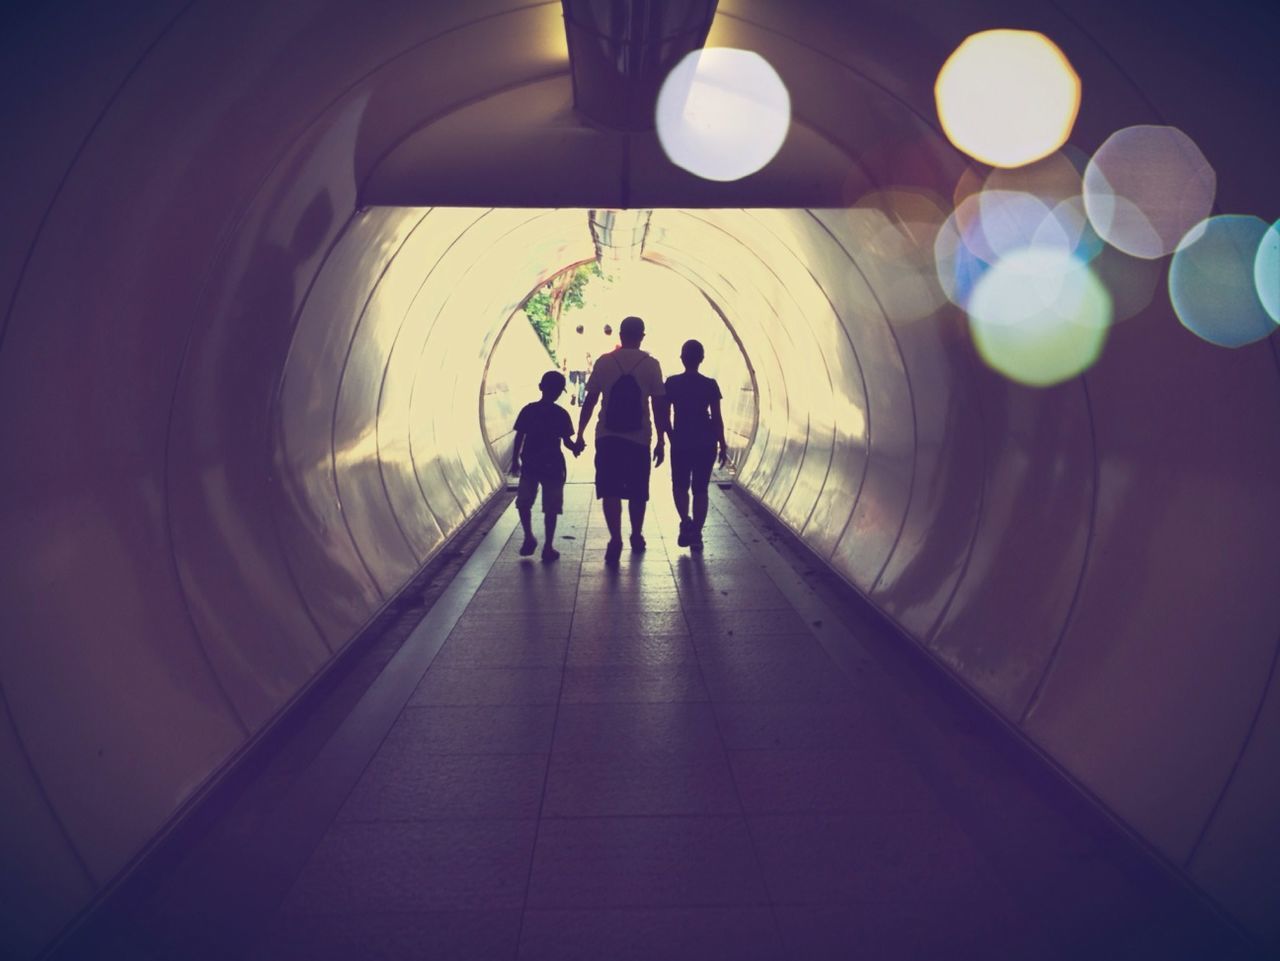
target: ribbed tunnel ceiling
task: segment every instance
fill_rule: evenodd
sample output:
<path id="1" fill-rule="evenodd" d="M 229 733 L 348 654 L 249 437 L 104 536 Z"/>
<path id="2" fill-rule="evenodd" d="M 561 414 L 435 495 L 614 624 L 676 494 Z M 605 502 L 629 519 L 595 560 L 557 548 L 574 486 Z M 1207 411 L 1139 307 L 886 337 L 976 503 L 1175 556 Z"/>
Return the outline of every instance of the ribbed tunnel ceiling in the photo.
<path id="1" fill-rule="evenodd" d="M 1253 929 L 1274 938 L 1280 719 L 1274 667 L 1280 612 L 1274 479 L 1280 467 L 1275 339 L 1234 352 L 1211 348 L 1180 329 L 1163 295 L 1115 329 L 1088 375 L 1046 391 L 1019 387 L 984 368 L 932 275 L 882 242 L 882 219 L 843 206 L 876 189 L 908 184 L 949 195 L 965 164 L 935 129 L 930 88 L 939 63 L 968 32 L 1004 24 L 1043 29 L 1062 45 L 1085 80 L 1085 102 L 1073 141 L 1087 151 L 1123 124 L 1170 121 L 1192 131 L 1219 171 L 1219 207 L 1275 217 L 1273 75 L 1256 56 L 1266 31 L 1214 22 L 1200 51 L 1185 13 L 1104 6 L 982 7 L 721 2 L 708 42 L 760 51 L 792 92 L 795 123 L 780 155 L 760 173 L 733 183 L 704 182 L 666 162 L 653 135 L 599 130 L 574 115 L 559 3 L 417 3 L 178 4 L 157 1 L 127 20 L 92 8 L 11 31 L 5 120 L 26 136 L 0 160 L 11 190 L 0 267 L 8 308 L 0 354 L 0 435 L 6 535 L 0 662 L 6 713 L 0 731 L 4 936 L 23 957 L 46 943 L 267 727 L 502 480 L 485 440 L 481 411 L 504 409 L 484 373 L 514 308 L 548 276 L 595 255 L 585 208 L 653 208 L 644 256 L 691 282 L 723 313 L 749 362 L 759 418 L 739 468 L 742 485 L 1081 786 Z"/>

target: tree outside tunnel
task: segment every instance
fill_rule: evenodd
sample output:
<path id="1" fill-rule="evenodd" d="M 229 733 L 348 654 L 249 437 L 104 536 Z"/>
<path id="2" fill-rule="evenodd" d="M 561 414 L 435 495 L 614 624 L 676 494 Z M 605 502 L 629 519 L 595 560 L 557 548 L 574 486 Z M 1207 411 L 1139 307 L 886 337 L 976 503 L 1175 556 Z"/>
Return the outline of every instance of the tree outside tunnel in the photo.
<path id="1" fill-rule="evenodd" d="M 554 362 L 559 363 L 559 326 L 564 313 L 583 308 L 586 302 L 586 289 L 594 277 L 608 283 L 612 282 L 612 276 L 605 274 L 598 262 L 593 261 L 566 269 L 535 289 L 521 306 L 522 311 Z"/>

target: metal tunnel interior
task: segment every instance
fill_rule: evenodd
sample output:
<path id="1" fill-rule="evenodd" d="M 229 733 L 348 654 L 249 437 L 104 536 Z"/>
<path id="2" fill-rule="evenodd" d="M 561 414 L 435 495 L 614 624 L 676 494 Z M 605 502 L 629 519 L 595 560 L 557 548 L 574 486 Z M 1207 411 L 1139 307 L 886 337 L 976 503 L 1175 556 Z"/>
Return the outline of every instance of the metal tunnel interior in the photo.
<path id="1" fill-rule="evenodd" d="M 986 368 L 916 249 L 886 239 L 884 214 L 848 201 L 905 182 L 949 195 L 968 164 L 939 131 L 931 100 L 936 67 L 965 35 L 989 26 L 1018 25 L 1053 35 L 1085 78 L 1085 103 L 1072 141 L 1090 149 L 1122 124 L 1164 121 L 1192 131 L 1219 174 L 1218 208 L 1277 217 L 1274 14 L 1216 18 L 1155 4 L 788 2 L 722 0 L 707 43 L 763 52 L 794 98 L 793 130 L 772 165 L 735 184 L 700 180 L 666 162 L 652 133 L 608 130 L 574 117 L 561 3 L 304 0 L 287 4 L 150 0 L 127 13 L 84 2 L 17 20 L 3 42 L 6 211 L 1 252 L 0 426 L 4 596 L 0 605 L 0 939 L 15 958 L 37 955 L 249 748 L 503 482 L 511 413 L 543 366 L 513 312 L 539 283 L 598 254 L 588 210 L 652 209 L 642 255 L 695 287 L 726 320 L 722 351 L 739 406 L 728 410 L 743 488 L 1080 787 L 1257 937 L 1280 945 L 1280 677 L 1280 509 L 1280 374 L 1275 337 L 1231 351 L 1190 336 L 1160 291 L 1112 330 L 1101 358 L 1086 374 L 1049 389 L 1023 387 Z"/>

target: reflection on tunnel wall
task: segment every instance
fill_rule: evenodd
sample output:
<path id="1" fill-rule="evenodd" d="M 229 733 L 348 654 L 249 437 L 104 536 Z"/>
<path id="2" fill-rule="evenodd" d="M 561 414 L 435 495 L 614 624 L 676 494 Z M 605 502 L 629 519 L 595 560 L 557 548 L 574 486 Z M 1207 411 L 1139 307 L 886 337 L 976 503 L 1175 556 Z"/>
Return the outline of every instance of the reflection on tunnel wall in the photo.
<path id="1" fill-rule="evenodd" d="M 809 211 L 661 211 L 654 214 L 648 255 L 687 274 L 725 309 L 755 367 L 760 399 L 760 427 L 742 474 L 743 485 L 927 650 L 1127 823 L 1260 932 L 1274 931 L 1269 899 L 1280 881 L 1260 850 L 1274 850 L 1275 736 L 1274 658 L 1280 599 L 1271 586 L 1280 561 L 1280 514 L 1274 510 L 1274 478 L 1280 470 L 1280 438 L 1274 429 L 1277 365 L 1268 345 L 1226 353 L 1187 335 L 1160 304 L 1119 325 L 1090 374 L 1050 389 L 1024 388 L 979 363 L 959 313 L 944 308 L 931 271 L 907 271 L 877 255 L 877 218 L 857 208 Z"/>

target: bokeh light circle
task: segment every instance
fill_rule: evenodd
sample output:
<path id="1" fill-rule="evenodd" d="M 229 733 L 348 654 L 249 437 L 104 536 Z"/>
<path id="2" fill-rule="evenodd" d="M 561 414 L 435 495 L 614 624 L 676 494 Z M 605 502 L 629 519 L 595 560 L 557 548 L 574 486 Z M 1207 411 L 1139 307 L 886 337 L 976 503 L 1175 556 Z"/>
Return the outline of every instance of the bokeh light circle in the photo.
<path id="1" fill-rule="evenodd" d="M 1264 338 L 1276 329 L 1275 322 L 1263 306 L 1255 280 L 1256 261 L 1263 239 L 1269 232 L 1267 224 L 1258 217 L 1239 215 L 1224 215 L 1208 218 L 1190 231 L 1187 239 L 1175 251 L 1170 265 L 1168 287 L 1174 310 L 1183 326 L 1205 340 L 1220 346 L 1239 347 Z"/>
<path id="2" fill-rule="evenodd" d="M 1084 372 L 1099 356 L 1111 322 L 1111 302 L 1107 291 L 1088 266 L 1069 253 L 1052 248 L 1026 248 L 1003 258 L 977 281 L 969 301 L 970 326 L 976 347 L 986 363 L 1013 381 L 1032 386 L 1051 386 Z"/>
<path id="3" fill-rule="evenodd" d="M 1066 143 L 1080 108 L 1081 80 L 1061 50 L 1043 34 L 1031 31 L 1001 29 L 978 32 L 965 39 L 942 66 L 935 84 L 935 101 L 944 133 L 957 148 L 980 161 L 998 167 L 1018 167 L 1048 156 Z"/>
<path id="4" fill-rule="evenodd" d="M 1254 278 L 1259 299 L 1266 311 L 1273 320 L 1280 324 L 1280 220 L 1271 226 L 1262 239 L 1255 257 Z"/>
<path id="5" fill-rule="evenodd" d="M 1084 185 L 1085 207 L 1094 229 L 1102 239 L 1131 256 L 1153 259 L 1172 253 L 1188 232 L 1210 214 L 1216 190 L 1216 174 L 1192 139 L 1175 127 L 1143 125 L 1125 128 L 1111 135 L 1097 150 L 1085 170 Z"/>
<path id="6" fill-rule="evenodd" d="M 761 169 L 775 156 L 785 140 L 790 124 L 790 96 L 774 68 L 760 55 L 746 50 L 710 47 L 689 53 L 670 71 L 661 88 L 656 105 L 656 128 L 661 145 L 672 163 L 703 178 L 718 181 L 736 181 Z"/>
<path id="7" fill-rule="evenodd" d="M 938 281 L 946 298 L 958 307 L 965 308 L 976 284 L 989 268 L 989 263 L 976 255 L 965 241 L 963 228 L 957 211 L 952 211 L 939 229 L 934 242 L 934 262 Z M 972 196 L 964 203 L 976 205 L 976 197 Z"/>

